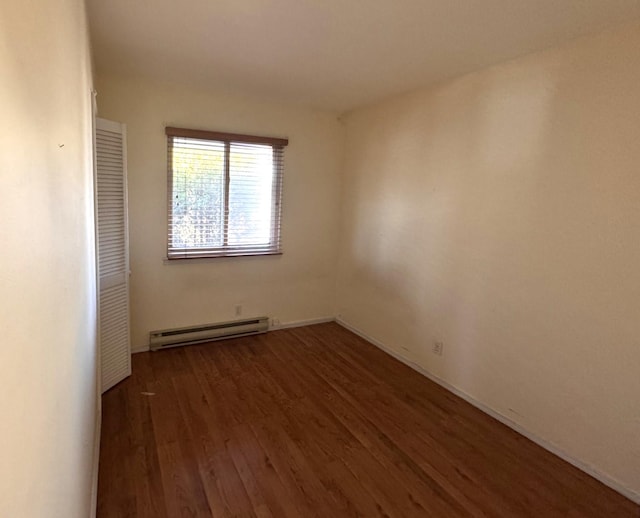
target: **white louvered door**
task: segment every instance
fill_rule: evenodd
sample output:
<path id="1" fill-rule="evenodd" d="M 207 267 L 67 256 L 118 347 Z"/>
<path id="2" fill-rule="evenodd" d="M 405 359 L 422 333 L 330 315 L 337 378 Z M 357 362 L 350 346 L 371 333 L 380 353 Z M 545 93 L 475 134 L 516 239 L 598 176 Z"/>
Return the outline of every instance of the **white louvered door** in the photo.
<path id="1" fill-rule="evenodd" d="M 95 143 L 96 149 L 98 261 L 99 287 L 99 329 L 101 356 L 101 387 L 104 392 L 131 374 L 131 360 L 129 326 L 129 272 L 127 215 L 126 148 L 126 130 L 123 124 L 96 118 Z"/>

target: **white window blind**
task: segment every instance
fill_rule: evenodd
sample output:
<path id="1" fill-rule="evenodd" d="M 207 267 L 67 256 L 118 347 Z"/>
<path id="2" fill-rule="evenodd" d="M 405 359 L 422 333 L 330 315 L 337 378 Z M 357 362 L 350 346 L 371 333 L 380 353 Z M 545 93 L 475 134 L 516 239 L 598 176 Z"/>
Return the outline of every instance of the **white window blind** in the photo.
<path id="1" fill-rule="evenodd" d="M 281 201 L 284 149 L 289 141 L 282 139 L 166 127 L 168 150 L 168 259 L 230 256 L 281 254 L 280 229 Z"/>

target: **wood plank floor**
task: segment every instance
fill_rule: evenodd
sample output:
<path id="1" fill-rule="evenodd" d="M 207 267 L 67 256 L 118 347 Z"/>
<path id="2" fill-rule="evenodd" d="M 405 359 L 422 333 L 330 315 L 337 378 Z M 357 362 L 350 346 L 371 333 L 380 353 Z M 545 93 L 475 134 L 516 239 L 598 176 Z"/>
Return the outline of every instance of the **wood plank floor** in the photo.
<path id="1" fill-rule="evenodd" d="M 359 516 L 368 517 L 640 517 L 640 507 L 466 403 L 338 325 L 333 323 L 268 333 L 264 335 L 133 356 L 133 376 L 103 396 L 103 422 L 99 478 L 98 517 L 323 517 Z"/>

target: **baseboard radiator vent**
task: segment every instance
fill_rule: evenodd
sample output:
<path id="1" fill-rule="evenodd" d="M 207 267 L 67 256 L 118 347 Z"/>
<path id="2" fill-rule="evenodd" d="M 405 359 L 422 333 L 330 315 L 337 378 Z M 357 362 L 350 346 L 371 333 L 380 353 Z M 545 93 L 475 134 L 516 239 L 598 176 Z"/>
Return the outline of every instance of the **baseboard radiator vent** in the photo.
<path id="1" fill-rule="evenodd" d="M 173 347 L 202 343 L 217 340 L 239 337 L 264 333 L 268 330 L 269 325 L 269 321 L 268 317 L 259 317 L 257 318 L 200 325 L 188 327 L 154 331 L 150 333 L 149 347 L 153 351 Z"/>

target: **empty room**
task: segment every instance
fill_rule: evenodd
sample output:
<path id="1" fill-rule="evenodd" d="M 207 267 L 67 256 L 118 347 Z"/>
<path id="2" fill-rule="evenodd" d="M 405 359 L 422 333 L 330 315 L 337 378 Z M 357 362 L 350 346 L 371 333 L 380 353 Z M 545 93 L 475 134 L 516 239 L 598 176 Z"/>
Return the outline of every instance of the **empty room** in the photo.
<path id="1" fill-rule="evenodd" d="M 636 0 L 341 1 L 43 0 L 0 5 L 0 109 L 3 116 L 0 163 L 4 188 L 0 303 L 5 338 L 1 349 L 0 516 L 21 518 L 148 517 L 501 517 L 640 518 L 640 3 Z"/>

